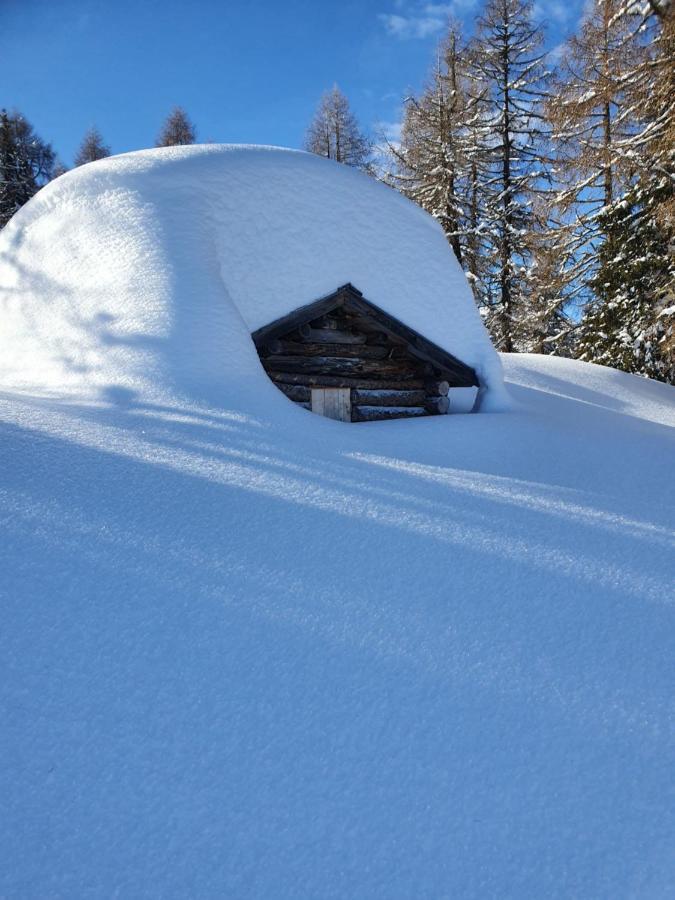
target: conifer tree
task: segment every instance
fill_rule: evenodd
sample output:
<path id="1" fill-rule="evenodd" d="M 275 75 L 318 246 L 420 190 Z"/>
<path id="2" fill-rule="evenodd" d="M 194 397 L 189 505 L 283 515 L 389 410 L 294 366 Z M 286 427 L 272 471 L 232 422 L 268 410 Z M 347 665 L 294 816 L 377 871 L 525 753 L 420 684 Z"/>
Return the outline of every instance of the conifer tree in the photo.
<path id="1" fill-rule="evenodd" d="M 485 299 L 488 305 L 487 324 L 499 349 L 509 352 L 520 348 L 523 326 L 534 298 L 529 280 L 531 248 L 526 237 L 533 227 L 532 204 L 546 172 L 546 129 L 541 108 L 546 89 L 546 73 L 540 48 L 544 39 L 541 29 L 533 23 L 530 0 L 489 0 L 479 21 L 472 55 L 472 77 L 484 88 L 478 97 L 480 154 L 478 175 L 482 200 L 483 229 L 487 239 Z"/>
<path id="2" fill-rule="evenodd" d="M 9 114 L 4 109 L 0 113 L 0 228 L 4 226 L 19 208 L 25 204 L 53 175 L 55 156 L 51 146 L 40 139 L 26 119 L 18 113 Z"/>
<path id="3" fill-rule="evenodd" d="M 568 41 L 547 110 L 552 124 L 556 176 L 558 184 L 557 206 L 562 219 L 573 224 L 577 240 L 574 266 L 569 269 L 568 278 L 579 283 L 584 300 L 588 301 L 598 265 L 598 250 L 604 238 L 601 225 L 608 220 L 602 216 L 629 186 L 633 166 L 630 149 L 637 127 L 634 115 L 630 114 L 630 89 L 635 69 L 643 57 L 642 50 L 631 37 L 630 29 L 619 12 L 620 0 L 597 0 L 580 25 L 579 32 Z"/>
<path id="4" fill-rule="evenodd" d="M 196 143 L 196 133 L 195 128 L 182 107 L 176 106 L 171 112 L 167 118 L 158 136 L 156 143 L 156 147 L 165 147 L 177 145 L 188 145 Z"/>
<path id="5" fill-rule="evenodd" d="M 576 324 L 574 315 L 576 285 L 569 279 L 569 272 L 575 263 L 576 238 L 568 223 L 560 221 L 556 216 L 556 210 L 549 194 L 545 192 L 535 198 L 531 226 L 526 237 L 529 250 L 529 266 L 527 274 L 530 296 L 519 319 L 518 338 L 518 349 L 529 352 L 568 356 L 573 355 Z"/>
<path id="6" fill-rule="evenodd" d="M 598 252 L 599 264 L 592 284 L 594 299 L 589 305 L 581 325 L 578 352 L 579 358 L 659 379 L 663 374 L 659 356 L 658 337 L 654 329 L 654 300 L 658 294 L 664 268 L 671 280 L 675 277 L 675 261 L 670 260 L 663 234 L 656 228 L 649 208 L 644 206 L 637 185 L 617 204 L 607 207 L 600 217 L 605 238 Z"/>
<path id="7" fill-rule="evenodd" d="M 309 126 L 305 139 L 305 149 L 318 155 L 355 167 L 370 171 L 370 159 L 372 148 L 372 143 L 361 130 L 345 96 L 336 85 L 323 95 L 316 112 Z"/>
<path id="8" fill-rule="evenodd" d="M 104 144 L 101 134 L 96 127 L 92 127 L 86 133 L 84 137 L 74 161 L 75 166 L 79 166 L 84 164 L 102 159 L 110 156 L 110 148 Z"/>
<path id="9" fill-rule="evenodd" d="M 579 357 L 675 383 L 675 109 L 673 102 L 675 83 L 673 9 L 657 7 L 645 16 L 642 9 L 626 4 L 613 10 L 612 24 L 624 35 L 624 58 L 632 63 L 624 68 L 622 104 L 617 109 L 623 123 L 631 123 L 628 135 L 613 141 L 612 161 L 615 166 L 623 165 L 625 192 L 606 203 L 596 217 L 602 239 L 591 284 L 593 296 L 580 327 Z"/>
<path id="10" fill-rule="evenodd" d="M 467 58 L 458 27 L 454 24 L 437 51 L 436 65 L 420 96 L 407 98 L 400 145 L 389 144 L 389 153 L 394 166 L 385 178 L 436 218 L 442 226 L 460 264 L 475 272 L 477 252 L 472 237 L 476 234 L 479 215 L 477 209 L 476 181 L 472 179 L 472 152 L 470 122 L 475 113 L 475 100 L 470 91 L 471 85 L 467 79 Z"/>

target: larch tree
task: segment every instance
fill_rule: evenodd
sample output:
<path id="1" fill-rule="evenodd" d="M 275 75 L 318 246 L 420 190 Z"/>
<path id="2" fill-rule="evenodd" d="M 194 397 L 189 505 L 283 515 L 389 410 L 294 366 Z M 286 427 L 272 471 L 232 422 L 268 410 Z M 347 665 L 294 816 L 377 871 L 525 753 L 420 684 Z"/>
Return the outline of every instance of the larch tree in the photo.
<path id="1" fill-rule="evenodd" d="M 479 216 L 477 206 L 476 179 L 471 177 L 477 166 L 471 152 L 475 149 L 470 124 L 476 113 L 476 97 L 471 93 L 472 84 L 467 77 L 467 57 L 458 26 L 452 25 L 447 36 L 438 48 L 435 66 L 420 95 L 407 97 L 400 144 L 388 143 L 389 156 L 393 166 L 384 178 L 425 209 L 439 221 L 458 260 L 472 277 L 475 285 L 478 254 L 476 243 Z"/>
<path id="2" fill-rule="evenodd" d="M 84 164 L 102 159 L 110 156 L 110 147 L 104 144 L 101 134 L 96 127 L 92 127 L 86 133 L 81 144 L 74 161 L 75 166 L 79 166 Z"/>
<path id="3" fill-rule="evenodd" d="M 336 84 L 331 90 L 324 93 L 306 134 L 304 145 L 306 150 L 344 164 L 368 171 L 372 147 L 372 143 L 360 128 L 356 119 L 350 108 L 348 100 Z"/>
<path id="4" fill-rule="evenodd" d="M 477 94 L 479 152 L 476 156 L 483 221 L 482 229 L 487 243 L 484 298 L 487 305 L 487 323 L 497 347 L 506 352 L 529 348 L 525 340 L 525 324 L 537 299 L 530 279 L 531 247 L 527 237 L 534 227 L 533 204 L 546 176 L 547 160 L 547 130 L 542 111 L 547 75 L 542 51 L 543 33 L 533 22 L 530 0 L 489 0 L 480 19 L 472 48 L 471 77 L 480 88 Z"/>
<path id="5" fill-rule="evenodd" d="M 578 286 L 580 303 L 586 303 L 591 296 L 591 285 L 597 273 L 599 248 L 603 240 L 601 213 L 623 194 L 629 181 L 631 166 L 624 165 L 627 156 L 618 151 L 635 133 L 635 121 L 628 113 L 628 75 L 634 62 L 631 58 L 634 52 L 625 25 L 616 14 L 621 0 L 596 0 L 583 19 L 578 33 L 568 40 L 553 87 L 547 111 L 551 123 L 555 179 L 557 190 L 556 205 L 561 224 L 565 223 L 576 240 L 574 252 L 575 263 L 567 272 L 567 278 Z"/>
<path id="6" fill-rule="evenodd" d="M 570 210 L 579 234 L 578 266 L 573 276 L 590 291 L 579 329 L 577 353 L 580 358 L 671 381 L 675 377 L 673 321 L 673 284 L 675 277 L 673 210 L 673 186 L 675 181 L 673 92 L 675 88 L 675 56 L 673 52 L 672 7 L 646 7 L 623 0 L 599 0 L 579 35 L 571 40 L 566 63 L 566 81 L 561 84 L 561 101 L 553 111 L 563 176 L 562 205 Z"/>
<path id="7" fill-rule="evenodd" d="M 184 109 L 177 105 L 171 112 L 167 118 L 157 138 L 156 147 L 165 147 L 179 145 L 188 145 L 196 143 L 196 132 L 195 127 L 188 117 Z"/>
<path id="8" fill-rule="evenodd" d="M 560 220 L 550 193 L 543 192 L 534 199 L 532 221 L 526 237 L 529 253 L 527 277 L 530 293 L 529 301 L 526 305 L 525 314 L 520 317 L 518 332 L 519 349 L 542 354 L 572 356 L 574 352 L 574 342 L 577 323 L 576 284 L 568 277 L 575 264 L 577 243 L 575 235 L 566 222 Z"/>
<path id="9" fill-rule="evenodd" d="M 3 109 L 0 115 L 0 227 L 4 227 L 17 210 L 21 208 L 40 188 L 52 178 L 55 162 L 55 155 L 50 144 L 46 143 L 36 134 L 28 121 L 17 112 L 9 114 Z"/>

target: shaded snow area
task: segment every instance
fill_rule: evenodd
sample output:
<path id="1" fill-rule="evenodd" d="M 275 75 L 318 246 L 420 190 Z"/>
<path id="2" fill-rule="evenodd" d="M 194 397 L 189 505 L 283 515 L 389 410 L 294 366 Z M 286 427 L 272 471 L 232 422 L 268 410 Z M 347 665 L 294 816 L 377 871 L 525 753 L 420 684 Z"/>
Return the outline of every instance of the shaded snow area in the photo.
<path id="1" fill-rule="evenodd" d="M 484 409 L 504 406 L 501 370 L 465 278 L 437 221 L 397 192 L 348 167 L 311 154 L 275 148 L 205 145 L 144 151 L 108 158 L 76 169 L 50 183 L 15 216 L 0 237 L 0 384 L 85 392 L 119 386 L 157 397 L 170 388 L 222 402 L 261 373 L 258 358 L 249 333 L 351 282 L 369 300 L 474 368 L 487 390 Z"/>
<path id="2" fill-rule="evenodd" d="M 588 364 L 523 355 L 504 359 L 513 411 L 353 425 L 319 418 L 272 393 L 207 405 L 177 394 L 157 399 L 117 386 L 102 397 L 4 391 L 0 405 L 2 656 L 2 856 L 0 895 L 10 897 L 259 897 L 263 898 L 576 897 L 671 897 L 675 886 L 673 776 L 674 521 L 675 393 L 672 388 Z"/>

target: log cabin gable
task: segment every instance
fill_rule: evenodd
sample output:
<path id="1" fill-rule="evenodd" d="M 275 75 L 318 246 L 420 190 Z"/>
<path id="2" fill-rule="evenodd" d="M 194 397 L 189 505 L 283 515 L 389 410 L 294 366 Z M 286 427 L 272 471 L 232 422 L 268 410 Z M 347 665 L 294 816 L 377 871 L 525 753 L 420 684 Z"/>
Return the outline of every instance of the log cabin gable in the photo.
<path id="1" fill-rule="evenodd" d="M 301 307 L 254 332 L 252 338 L 267 374 L 280 390 L 297 403 L 322 414 L 348 421 L 364 421 L 445 413 L 448 409 L 447 393 L 450 387 L 479 386 L 474 370 L 452 355 L 365 299 L 353 285 L 347 283 L 328 296 Z"/>

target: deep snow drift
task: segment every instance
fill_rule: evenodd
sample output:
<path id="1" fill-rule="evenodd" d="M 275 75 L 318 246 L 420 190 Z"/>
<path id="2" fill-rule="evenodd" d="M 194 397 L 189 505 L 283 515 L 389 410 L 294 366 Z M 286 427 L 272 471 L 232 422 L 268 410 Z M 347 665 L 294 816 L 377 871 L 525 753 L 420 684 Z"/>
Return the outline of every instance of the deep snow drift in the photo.
<path id="1" fill-rule="evenodd" d="M 393 192 L 315 157 L 283 151 L 204 147 L 128 155 L 81 168 L 43 189 L 0 234 L 0 593 L 2 601 L 0 896 L 23 897 L 666 897 L 675 885 L 672 710 L 675 408 L 673 389 L 599 367 L 548 358 L 506 358 L 514 410 L 357 425 L 332 422 L 299 409 L 268 382 L 250 339 L 250 330 L 351 280 L 367 297 L 477 368 L 490 387 L 488 409 L 503 406 L 501 366 L 473 307 L 467 285 L 436 224 Z"/>
<path id="2" fill-rule="evenodd" d="M 517 357 L 505 359 L 515 411 L 352 426 L 319 418 L 267 393 L 267 409 L 173 399 L 158 403 L 117 389 L 104 401 L 4 392 L 0 406 L 2 657 L 2 857 L 0 895 L 11 897 L 605 897 L 671 897 L 675 883 L 673 777 L 674 521 L 675 393 L 671 388 L 598 367 L 549 358 Z"/>
<path id="3" fill-rule="evenodd" d="M 139 152 L 114 157 L 75 169 L 48 185 L 16 215 L 0 237 L 0 384 L 80 393 L 121 388 L 157 398 L 174 389 L 222 403 L 257 381 L 261 366 L 249 336 L 252 331 L 351 282 L 370 300 L 472 366 L 488 389 L 487 402 L 493 409 L 503 403 L 501 370 L 463 274 L 437 222 L 398 193 L 345 166 L 305 153 L 274 148 L 208 145 Z M 246 402 L 253 411 L 257 393 L 271 392 L 265 383 Z"/>

